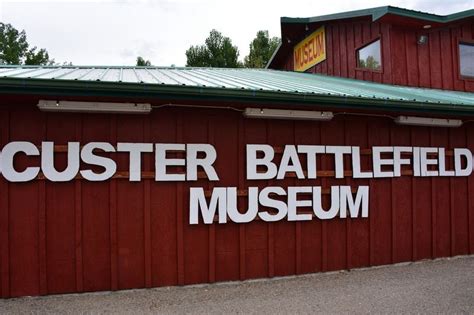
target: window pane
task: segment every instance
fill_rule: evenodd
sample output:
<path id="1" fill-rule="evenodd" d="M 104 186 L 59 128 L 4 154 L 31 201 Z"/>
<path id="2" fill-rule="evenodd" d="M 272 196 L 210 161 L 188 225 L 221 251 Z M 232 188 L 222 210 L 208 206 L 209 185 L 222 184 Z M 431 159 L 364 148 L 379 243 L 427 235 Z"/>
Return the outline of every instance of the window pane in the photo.
<path id="1" fill-rule="evenodd" d="M 372 43 L 362 48 L 357 51 L 358 63 L 358 68 L 365 68 L 375 70 L 381 70 L 381 61 L 380 44 L 380 40 L 377 40 Z"/>
<path id="2" fill-rule="evenodd" d="M 460 50 L 460 65 L 461 75 L 474 77 L 474 44 L 462 43 L 460 43 L 459 52 Z"/>

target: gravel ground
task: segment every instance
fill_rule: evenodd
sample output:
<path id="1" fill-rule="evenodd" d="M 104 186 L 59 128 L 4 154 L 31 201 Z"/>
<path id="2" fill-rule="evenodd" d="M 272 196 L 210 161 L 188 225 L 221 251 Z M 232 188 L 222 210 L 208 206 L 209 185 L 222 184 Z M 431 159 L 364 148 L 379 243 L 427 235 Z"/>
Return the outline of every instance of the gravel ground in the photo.
<path id="1" fill-rule="evenodd" d="M 0 314 L 22 314 L 26 313 L 43 314 L 59 314 L 74 313 L 86 314 L 109 313 L 193 313 L 206 314 L 239 313 L 243 314 L 272 313 L 280 314 L 291 313 L 387 313 L 474 314 L 474 255 L 455 258 L 357 270 L 263 280 L 192 286 L 112 292 L 63 295 L 0 300 Z"/>

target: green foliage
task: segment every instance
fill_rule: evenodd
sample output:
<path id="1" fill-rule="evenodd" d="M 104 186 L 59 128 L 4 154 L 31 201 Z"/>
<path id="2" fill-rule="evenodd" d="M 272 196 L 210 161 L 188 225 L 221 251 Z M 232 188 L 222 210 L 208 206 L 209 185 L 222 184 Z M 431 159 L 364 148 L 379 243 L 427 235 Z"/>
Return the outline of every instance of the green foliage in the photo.
<path id="1" fill-rule="evenodd" d="M 373 56 L 369 56 L 365 59 L 367 60 L 361 59 L 359 59 L 359 64 L 357 65 L 361 68 L 365 68 L 375 70 L 380 70 L 381 66 L 380 67 L 380 62 L 376 60 L 377 59 Z"/>
<path id="2" fill-rule="evenodd" d="M 372 56 L 368 56 L 366 60 L 366 66 L 367 68 L 376 70 L 380 69 L 380 63 Z"/>
<path id="3" fill-rule="evenodd" d="M 27 65 L 52 65 L 54 64 L 54 60 L 50 60 L 48 52 L 44 49 L 40 49 L 37 53 L 36 51 L 37 47 L 34 47 L 27 52 L 26 51 L 24 64 Z"/>
<path id="4" fill-rule="evenodd" d="M 244 58 L 244 66 L 250 68 L 264 68 L 270 59 L 276 49 L 280 43 L 280 39 L 277 37 L 270 38 L 268 31 L 258 31 L 256 36 L 250 44 L 250 50 L 249 55 Z"/>
<path id="5" fill-rule="evenodd" d="M 221 33 L 214 29 L 213 29 L 206 40 L 204 45 L 191 46 L 186 52 L 187 62 L 186 66 L 193 67 L 213 67 L 234 68 L 242 65 L 238 61 L 239 52 L 237 47 L 232 45 L 232 41 L 228 37 L 224 37 Z"/>
<path id="6" fill-rule="evenodd" d="M 48 52 L 44 49 L 37 50 L 37 46 L 30 49 L 27 41 L 26 34 L 24 30 L 20 32 L 10 24 L 0 23 L 0 64 L 18 65 L 22 64 L 29 65 L 49 65 L 54 64 L 54 60 L 50 60 Z"/>
<path id="7" fill-rule="evenodd" d="M 136 66 L 151 66 L 151 62 L 148 60 L 144 61 L 146 60 L 140 56 L 137 57 Z"/>

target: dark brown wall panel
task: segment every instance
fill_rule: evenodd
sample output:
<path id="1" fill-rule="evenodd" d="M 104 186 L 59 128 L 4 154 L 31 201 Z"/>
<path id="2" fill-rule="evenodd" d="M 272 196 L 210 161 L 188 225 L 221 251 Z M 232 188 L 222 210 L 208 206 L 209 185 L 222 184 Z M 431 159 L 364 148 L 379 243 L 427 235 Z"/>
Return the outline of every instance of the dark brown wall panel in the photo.
<path id="1" fill-rule="evenodd" d="M 433 226 L 434 220 L 432 197 L 432 178 L 417 178 L 416 180 L 412 179 L 412 196 L 413 218 L 413 260 L 433 258 Z M 418 128 L 411 128 L 410 134 L 411 144 L 413 146 L 425 146 L 430 143 L 430 130 L 427 128 Z"/>
<path id="2" fill-rule="evenodd" d="M 76 262 L 75 239 L 76 223 L 75 219 L 76 201 L 75 196 L 76 186 L 74 182 L 61 183 L 45 182 L 45 215 L 46 241 L 45 245 L 46 251 L 47 288 L 50 293 L 72 292 L 76 291 Z M 78 141 L 76 130 L 76 126 L 80 123 L 78 120 L 81 116 L 64 115 L 47 115 L 46 120 L 46 140 L 51 141 L 60 145 L 66 145 L 68 141 Z M 67 158 L 66 154 L 60 154 L 55 160 L 55 165 L 58 170 L 64 169 L 67 165 Z"/>
<path id="3" fill-rule="evenodd" d="M 152 286 L 161 286 L 174 285 L 178 284 L 178 272 L 182 272 L 180 269 L 182 257 L 182 253 L 179 253 L 178 238 L 178 232 L 182 222 L 178 222 L 177 199 L 178 201 L 177 190 L 178 184 L 175 183 L 153 182 L 150 186 L 151 206 L 151 232 Z M 177 143 L 177 117 L 175 111 L 164 111 L 159 114 L 155 111 L 150 118 L 150 141 L 153 143 Z"/>
<path id="4" fill-rule="evenodd" d="M 412 201 L 413 197 L 412 190 L 412 178 L 408 176 L 397 177 L 392 179 L 392 189 L 391 193 L 392 199 L 392 258 L 394 263 L 408 261 L 412 260 L 413 248 L 412 250 L 413 242 L 413 216 Z M 410 146 L 410 129 L 405 126 L 393 125 L 391 128 L 391 143 L 398 146 Z"/>
<path id="5" fill-rule="evenodd" d="M 36 295 L 40 294 L 40 250 L 39 243 L 40 235 L 39 218 L 40 212 L 44 211 L 45 204 L 44 188 L 40 193 L 40 186 L 38 182 L 30 182 L 14 185 L 9 185 L 9 215 L 8 219 L 9 241 L 9 272 L 10 296 L 31 295 Z M 20 139 L 24 141 L 29 141 L 38 145 L 44 139 L 45 123 L 44 116 L 33 110 L 21 110 L 17 109 L 10 112 L 10 129 L 9 131 L 10 139 Z M 17 167 L 24 167 L 31 164 L 31 160 L 22 157 L 17 160 Z"/>
<path id="6" fill-rule="evenodd" d="M 378 180 L 376 185 L 370 185 L 370 207 L 369 211 L 370 231 L 370 265 L 376 265 L 389 264 L 393 262 L 392 249 L 393 251 L 393 215 L 392 202 L 393 198 L 392 193 L 392 180 L 384 178 Z M 386 120 L 382 120 L 370 119 L 368 123 L 368 129 L 375 132 L 370 132 L 368 138 L 368 147 L 379 146 L 383 146 L 391 142 L 389 125 Z"/>
<path id="7" fill-rule="evenodd" d="M 83 285 L 84 291 L 93 291 L 106 290 L 111 288 L 111 258 L 110 213 L 111 209 L 110 204 L 110 182 L 106 185 L 100 183 L 81 181 L 82 207 L 82 238 L 81 242 L 82 252 L 83 278 Z M 81 141 L 85 143 L 96 141 L 112 142 L 110 135 L 110 119 L 105 119 L 100 115 L 82 115 L 82 130 Z"/>
<path id="8" fill-rule="evenodd" d="M 390 119 L 380 117 L 338 116 L 331 122 L 278 121 L 245 119 L 236 111 L 168 108 L 157 109 L 149 116 L 88 115 L 41 113 L 31 104 L 24 104 L 23 109 L 0 107 L 0 139 L 2 146 L 10 141 L 31 141 L 38 145 L 44 140 L 50 140 L 61 146 L 70 141 L 104 141 L 114 143 L 118 141 L 176 143 L 212 143 L 219 153 L 215 166 L 221 181 L 210 182 L 202 178 L 195 182 L 176 183 L 156 182 L 150 177 L 134 183 L 118 178 L 95 183 L 78 179 L 65 183 L 54 183 L 41 179 L 26 183 L 7 183 L 2 177 L 0 181 L 0 293 L 2 297 L 149 287 L 257 278 L 354 268 L 439 257 L 470 254 L 474 253 L 474 178 L 417 178 L 408 176 L 367 180 L 350 178 L 338 179 L 327 177 L 310 180 L 287 179 L 266 181 L 250 181 L 245 179 L 245 144 L 264 143 L 280 148 L 287 144 L 349 145 L 370 148 L 377 145 L 436 146 L 449 148 L 468 147 L 474 151 L 472 123 L 456 129 L 396 126 Z M 259 220 L 246 224 L 189 225 L 189 188 L 199 186 L 209 190 L 215 187 L 234 186 L 245 192 L 249 186 L 322 185 L 325 189 L 332 185 L 370 186 L 369 218 L 267 223 Z M 120 171 L 128 171 L 128 154 L 113 154 Z M 334 169 L 332 157 L 324 156 L 318 163 L 318 169 L 330 171 Z M 143 157 L 143 172 L 154 173 L 153 156 Z M 38 159 L 18 157 L 18 166 L 38 165 Z M 56 167 L 63 168 L 66 162 L 66 154 L 57 152 Z M 371 155 L 362 155 L 362 169 L 371 169 Z M 247 196 L 238 198 L 239 209 L 244 212 L 248 206 Z M 330 195 L 323 195 L 323 204 L 328 205 Z M 281 150 L 277 150 L 276 161 L 281 160 Z M 446 166 L 453 167 L 451 159 Z"/>
<path id="9" fill-rule="evenodd" d="M 10 275 L 9 252 L 10 254 L 9 245 L 9 230 L 10 232 L 9 223 L 9 184 L 4 180 L 0 180 L 0 296 L 10 296 Z M 9 142 L 9 134 L 10 130 L 9 121 L 10 111 L 6 108 L 0 108 L 0 143 L 2 147 Z"/>
<path id="10" fill-rule="evenodd" d="M 204 187 L 208 189 L 210 184 L 207 180 L 199 179 L 195 182 L 183 182 L 183 194 L 178 194 L 178 198 L 182 198 L 183 202 L 183 208 L 179 210 L 183 212 L 184 252 L 184 278 L 185 284 L 192 284 L 206 282 L 211 282 L 214 270 L 214 268 L 210 268 L 211 262 L 215 265 L 215 256 L 211 254 L 210 246 L 211 240 L 214 240 L 215 233 L 211 233 L 211 229 L 215 229 L 214 225 L 211 226 L 202 224 L 196 225 L 189 225 L 189 191 L 190 187 Z M 180 113 L 182 137 L 179 141 L 181 143 L 209 143 L 209 125 L 208 114 L 211 112 L 203 111 L 202 115 L 187 115 L 185 110 Z"/>
<path id="11" fill-rule="evenodd" d="M 322 222 L 317 220 L 305 222 L 297 222 L 296 230 L 297 242 L 297 273 L 303 273 L 318 272 L 322 270 Z M 321 138 L 320 123 L 304 122 L 294 124 L 295 132 L 295 144 L 312 144 L 321 142 Z M 312 180 L 306 180 L 298 181 L 299 185 L 321 185 L 321 179 Z M 322 167 L 319 163 L 318 168 Z"/>

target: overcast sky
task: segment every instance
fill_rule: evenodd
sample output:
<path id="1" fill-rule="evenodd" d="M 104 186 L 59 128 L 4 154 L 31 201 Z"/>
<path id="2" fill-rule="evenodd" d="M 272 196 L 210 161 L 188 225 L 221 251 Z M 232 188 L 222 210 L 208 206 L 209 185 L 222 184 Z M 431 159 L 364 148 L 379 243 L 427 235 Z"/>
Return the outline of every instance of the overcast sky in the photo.
<path id="1" fill-rule="evenodd" d="M 250 0 L 227 1 L 223 0 L 56 0 L 45 1 L 39 0 L 0 0 L 0 22 L 11 23 L 15 28 L 26 30 L 29 44 L 46 49 L 57 62 L 71 62 L 75 65 L 134 65 L 137 56 L 142 56 L 151 61 L 153 65 L 166 66 L 184 66 L 186 62 L 185 51 L 191 45 L 202 44 L 211 29 L 215 28 L 232 39 L 234 45 L 238 46 L 241 59 L 248 54 L 249 44 L 258 30 L 269 30 L 271 36 L 280 36 L 280 16 L 305 17 L 389 5 L 430 12 L 443 15 L 474 8 L 474 0 L 394 0 L 390 2 L 375 0 L 359 0 L 355 1 L 343 0 L 270 0 L 266 1 Z"/>

